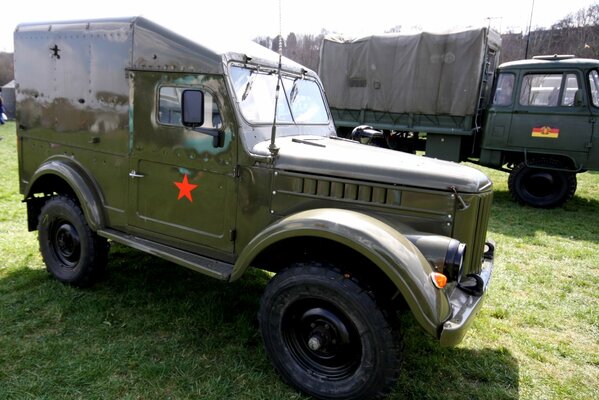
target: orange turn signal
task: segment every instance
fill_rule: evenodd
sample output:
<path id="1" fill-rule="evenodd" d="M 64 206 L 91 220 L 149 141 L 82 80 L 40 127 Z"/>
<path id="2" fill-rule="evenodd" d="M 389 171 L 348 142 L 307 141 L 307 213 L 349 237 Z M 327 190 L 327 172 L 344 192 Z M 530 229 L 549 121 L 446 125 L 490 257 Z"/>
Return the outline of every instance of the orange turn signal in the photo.
<path id="1" fill-rule="evenodd" d="M 446 286 L 447 282 L 447 277 L 440 273 L 435 272 L 431 273 L 431 278 L 433 283 L 437 288 L 442 289 Z"/>

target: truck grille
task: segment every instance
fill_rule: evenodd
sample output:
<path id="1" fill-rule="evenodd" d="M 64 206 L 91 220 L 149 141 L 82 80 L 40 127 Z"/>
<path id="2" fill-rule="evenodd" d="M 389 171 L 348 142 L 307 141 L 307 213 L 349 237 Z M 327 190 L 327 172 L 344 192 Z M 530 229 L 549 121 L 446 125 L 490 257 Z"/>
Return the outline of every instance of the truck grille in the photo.
<path id="1" fill-rule="evenodd" d="M 473 235 L 472 248 L 473 251 L 469 252 L 469 259 L 465 261 L 465 266 L 464 275 L 471 273 L 476 273 L 480 272 L 486 239 L 486 234 L 489 222 L 493 193 L 492 191 L 481 193 L 478 197 L 478 209 L 476 212 L 476 228 Z"/>

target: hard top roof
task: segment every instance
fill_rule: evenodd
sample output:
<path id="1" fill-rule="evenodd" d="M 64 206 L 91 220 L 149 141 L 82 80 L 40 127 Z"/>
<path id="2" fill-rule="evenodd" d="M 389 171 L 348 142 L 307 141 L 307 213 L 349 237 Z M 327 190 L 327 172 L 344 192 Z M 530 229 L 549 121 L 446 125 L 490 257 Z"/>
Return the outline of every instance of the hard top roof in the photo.
<path id="1" fill-rule="evenodd" d="M 554 68 L 561 69 L 569 67 L 580 68 L 590 68 L 599 67 L 599 60 L 582 58 L 557 56 L 545 56 L 542 58 L 537 58 L 507 62 L 502 64 L 497 68 L 502 69 L 523 69 L 532 67 L 536 68 L 540 67 L 550 69 Z"/>
<path id="2" fill-rule="evenodd" d="M 90 35 L 114 35 L 120 38 L 114 40 L 131 40 L 132 52 L 129 68 L 134 69 L 181 71 L 211 73 L 223 73 L 223 63 L 230 61 L 246 62 L 249 58 L 254 62 L 275 67 L 278 65 L 278 54 L 254 42 L 247 40 L 231 40 L 229 35 L 218 32 L 197 32 L 197 38 L 187 38 L 143 17 L 130 17 L 66 21 L 26 23 L 19 24 L 15 30 L 15 42 L 21 38 L 46 35 L 55 33 Z M 293 61 L 283 57 L 283 69 L 299 71 L 303 67 Z"/>

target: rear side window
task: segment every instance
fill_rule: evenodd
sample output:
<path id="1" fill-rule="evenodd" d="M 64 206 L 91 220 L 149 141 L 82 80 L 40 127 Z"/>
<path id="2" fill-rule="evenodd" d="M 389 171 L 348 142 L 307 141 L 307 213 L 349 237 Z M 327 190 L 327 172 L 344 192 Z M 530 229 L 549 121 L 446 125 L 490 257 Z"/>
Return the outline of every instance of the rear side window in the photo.
<path id="1" fill-rule="evenodd" d="M 589 73 L 589 84 L 591 92 L 592 103 L 594 107 L 599 107 L 599 72 L 596 70 L 594 70 Z"/>
<path id="2" fill-rule="evenodd" d="M 531 74 L 525 75 L 522 81 L 519 99 L 520 105 L 531 106 L 552 107 L 563 106 L 568 107 L 581 105 L 582 99 L 582 93 L 577 75 L 573 73 L 552 73 L 550 74 Z"/>

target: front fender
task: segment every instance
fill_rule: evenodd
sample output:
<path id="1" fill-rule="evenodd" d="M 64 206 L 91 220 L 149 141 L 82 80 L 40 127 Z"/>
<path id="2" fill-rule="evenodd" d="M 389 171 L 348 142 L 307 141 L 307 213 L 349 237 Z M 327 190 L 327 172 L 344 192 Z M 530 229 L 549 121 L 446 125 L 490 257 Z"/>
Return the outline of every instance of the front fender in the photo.
<path id="1" fill-rule="evenodd" d="M 102 202 L 97 186 L 83 168 L 70 158 L 59 157 L 48 160 L 38 168 L 29 181 L 24 193 L 26 202 L 36 193 L 57 191 L 57 188 L 48 186 L 48 182 L 54 182 L 57 177 L 66 183 L 75 194 L 91 229 L 96 230 L 101 229 L 105 224 L 105 218 L 103 213 Z"/>
<path id="2" fill-rule="evenodd" d="M 270 246 L 285 239 L 301 237 L 319 237 L 334 241 L 356 250 L 370 260 L 393 282 L 406 301 L 414 315 L 424 329 L 436 337 L 439 326 L 451 316 L 451 308 L 446 294 L 441 290 L 435 288 L 429 275 L 433 270 L 428 262 L 416 246 L 409 241 L 404 235 L 385 223 L 373 217 L 353 211 L 338 209 L 315 209 L 298 213 L 279 220 L 264 230 L 247 245 L 239 256 L 231 276 L 231 281 L 238 279 L 245 271 L 256 257 Z"/>

